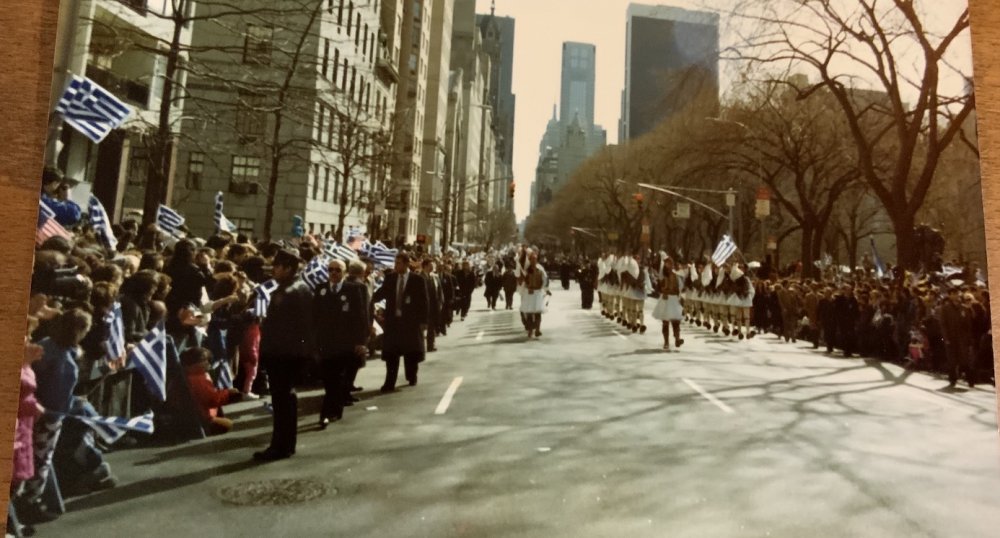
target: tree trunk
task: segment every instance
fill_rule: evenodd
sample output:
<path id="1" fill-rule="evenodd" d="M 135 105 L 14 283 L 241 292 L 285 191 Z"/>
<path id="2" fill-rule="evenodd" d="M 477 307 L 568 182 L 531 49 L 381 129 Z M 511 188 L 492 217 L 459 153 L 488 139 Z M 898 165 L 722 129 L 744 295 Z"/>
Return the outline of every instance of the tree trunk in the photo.
<path id="1" fill-rule="evenodd" d="M 916 254 L 916 247 L 914 239 L 914 214 L 907 210 L 905 211 L 894 211 L 892 215 L 892 223 L 896 238 L 896 245 L 897 265 L 907 270 L 914 270 L 918 269 L 918 262 Z"/>

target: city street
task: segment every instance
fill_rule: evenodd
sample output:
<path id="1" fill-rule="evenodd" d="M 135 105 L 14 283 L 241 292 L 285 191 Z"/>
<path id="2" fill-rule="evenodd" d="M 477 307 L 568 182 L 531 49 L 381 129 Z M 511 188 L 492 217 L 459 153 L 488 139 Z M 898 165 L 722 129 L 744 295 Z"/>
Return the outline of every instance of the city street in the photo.
<path id="1" fill-rule="evenodd" d="M 68 501 L 65 516 L 38 529 L 43 535 L 104 536 L 226 536 L 537 537 L 627 536 L 638 537 L 994 536 L 999 523 L 1000 462 L 993 386 L 946 391 L 947 381 L 878 362 L 829 356 L 804 344 L 780 344 L 772 334 L 742 343 L 686 325 L 682 350 L 665 353 L 647 300 L 647 335 L 631 335 L 593 311 L 580 310 L 578 290 L 562 291 L 556 281 L 540 339 L 527 341 L 515 311 L 485 311 L 480 287 L 467 321 L 456 323 L 421 368 L 419 384 L 385 396 L 376 393 L 385 371 L 381 361 L 370 361 L 359 377 L 363 398 L 325 431 L 315 428 L 320 390 L 300 394 L 300 435 L 296 457 L 262 466 L 249 458 L 268 442 L 271 418 L 260 402 L 246 402 L 226 407 L 237 426 L 232 434 L 173 447 L 117 451 L 108 457 L 120 482 L 117 488 Z M 280 480 L 289 496 L 268 495 L 263 481 Z"/>

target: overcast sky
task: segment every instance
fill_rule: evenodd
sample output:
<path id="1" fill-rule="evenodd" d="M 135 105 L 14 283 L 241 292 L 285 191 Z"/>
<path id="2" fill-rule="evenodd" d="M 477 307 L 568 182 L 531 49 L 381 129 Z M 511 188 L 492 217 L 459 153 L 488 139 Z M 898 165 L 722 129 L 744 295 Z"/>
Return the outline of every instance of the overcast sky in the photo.
<path id="1" fill-rule="evenodd" d="M 530 185 L 533 180 L 538 157 L 538 146 L 552 112 L 553 104 L 558 104 L 560 88 L 561 44 L 567 40 L 595 44 L 596 50 L 595 122 L 606 128 L 608 143 L 617 143 L 617 124 L 620 113 L 620 95 L 624 82 L 625 26 L 629 0 L 496 0 L 497 16 L 509 16 L 515 19 L 513 91 L 517 97 L 514 142 L 514 173 L 517 185 L 515 211 L 519 220 L 526 217 L 530 206 Z M 951 23 L 965 5 L 965 0 L 931 0 L 927 9 L 940 10 L 940 19 Z M 955 49 L 963 58 L 955 59 L 956 63 L 971 65 L 971 52 L 967 38 L 955 43 Z M 648 4 L 662 4 L 694 9 L 704 4 L 702 0 L 671 0 L 664 2 L 637 2 Z M 491 0 L 477 0 L 477 13 L 489 13 Z M 721 65 L 723 92 L 727 86 L 726 67 Z M 723 48 L 727 43 L 727 35 L 723 30 Z"/>

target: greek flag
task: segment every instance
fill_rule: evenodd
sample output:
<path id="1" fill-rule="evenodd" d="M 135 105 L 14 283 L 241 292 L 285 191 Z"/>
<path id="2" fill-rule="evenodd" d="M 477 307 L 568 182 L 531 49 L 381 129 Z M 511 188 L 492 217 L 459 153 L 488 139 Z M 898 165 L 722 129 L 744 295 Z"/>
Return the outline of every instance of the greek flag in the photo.
<path id="1" fill-rule="evenodd" d="M 112 94 L 89 79 L 75 75 L 55 107 L 55 111 L 63 116 L 65 121 L 95 143 L 100 143 L 112 130 L 121 126 L 131 113 L 131 109 Z"/>
<path id="2" fill-rule="evenodd" d="M 375 245 L 370 248 L 370 256 L 378 267 L 393 267 L 398 251 L 397 249 L 390 249 L 380 241 L 376 241 Z"/>
<path id="3" fill-rule="evenodd" d="M 167 234 L 176 236 L 179 232 L 180 227 L 185 224 L 185 218 L 174 210 L 165 205 L 160 204 L 157 215 L 157 225 Z"/>
<path id="4" fill-rule="evenodd" d="M 876 274 L 877 278 L 881 279 L 886 273 L 886 269 L 878 254 L 873 238 L 870 238 L 870 243 L 871 247 L 873 264 L 875 265 Z"/>
<path id="5" fill-rule="evenodd" d="M 328 270 L 329 260 L 325 256 L 322 255 L 313 257 L 303 271 L 301 275 L 302 279 L 312 292 L 319 287 L 327 283 L 329 279 L 329 268 Z"/>
<path id="6" fill-rule="evenodd" d="M 116 238 L 112 230 L 108 216 L 101 202 L 92 193 L 89 200 L 89 217 L 91 225 L 94 230 L 97 237 L 110 251 L 115 251 L 118 243 Z"/>
<path id="7" fill-rule="evenodd" d="M 109 445 L 115 443 L 130 430 L 150 434 L 154 432 L 153 412 L 148 412 L 141 416 L 129 419 L 118 417 L 102 417 L 98 416 L 94 417 L 89 416 L 69 415 L 78 419 L 89 426 Z"/>
<path id="8" fill-rule="evenodd" d="M 347 262 L 358 258 L 357 254 L 354 250 L 347 246 L 333 242 L 329 242 L 324 245 L 324 254 L 331 258 L 341 260 Z"/>
<path id="9" fill-rule="evenodd" d="M 226 218 L 223 213 L 223 193 L 220 191 L 216 193 L 215 202 L 214 223 L 215 221 L 216 232 L 224 231 L 229 232 L 236 232 L 238 227 Z"/>
<path id="10" fill-rule="evenodd" d="M 365 256 L 369 256 L 372 248 L 372 243 L 366 239 L 360 244 L 358 251 Z"/>
<path id="11" fill-rule="evenodd" d="M 278 285 L 277 281 L 271 279 L 257 286 L 254 290 L 254 302 L 250 309 L 251 315 L 262 319 L 266 316 L 272 292 L 277 289 Z"/>
<path id="12" fill-rule="evenodd" d="M 115 302 L 111 310 L 104 320 L 108 325 L 109 329 L 109 335 L 108 339 L 105 343 L 105 350 L 107 354 L 107 360 L 112 361 L 117 360 L 124 355 L 126 347 L 125 344 L 123 320 L 121 305 L 119 302 Z"/>
<path id="13" fill-rule="evenodd" d="M 163 403 L 166 399 L 166 389 L 165 385 L 166 373 L 166 335 L 164 325 L 162 321 L 128 354 L 128 359 L 142 376 L 151 395 Z"/>
<path id="14" fill-rule="evenodd" d="M 233 377 L 228 360 L 220 360 L 215 365 L 213 369 L 215 372 L 215 387 L 221 389 L 228 389 L 233 387 Z"/>
<path id="15" fill-rule="evenodd" d="M 737 251 L 737 246 L 730 237 L 729 235 L 724 235 L 722 239 L 717 246 L 712 256 L 713 263 L 717 266 L 721 266 Z"/>

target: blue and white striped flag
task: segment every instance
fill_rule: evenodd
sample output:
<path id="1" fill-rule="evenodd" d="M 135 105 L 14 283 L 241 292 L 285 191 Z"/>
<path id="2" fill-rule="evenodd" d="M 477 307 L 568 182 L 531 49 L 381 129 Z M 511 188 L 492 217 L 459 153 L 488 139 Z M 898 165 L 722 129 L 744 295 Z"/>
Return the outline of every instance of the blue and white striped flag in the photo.
<path id="1" fill-rule="evenodd" d="M 232 232 L 237 232 L 237 226 L 226 218 L 223 213 L 223 193 L 218 191 L 215 198 L 215 206 L 214 219 L 216 231 L 217 233 L 221 231 Z"/>
<path id="2" fill-rule="evenodd" d="M 101 243 L 111 251 L 115 251 L 118 243 L 113 231 L 106 211 L 100 201 L 91 193 L 88 206 L 89 217 L 90 223 Z"/>
<path id="3" fill-rule="evenodd" d="M 318 287 L 325 285 L 329 280 L 329 259 L 324 255 L 318 255 L 311 259 L 301 274 L 301 278 L 311 291 L 315 291 Z"/>
<path id="4" fill-rule="evenodd" d="M 324 254 L 330 258 L 337 259 L 347 262 L 358 258 L 357 254 L 354 250 L 347 246 L 333 242 L 327 242 L 324 246 Z"/>
<path id="5" fill-rule="evenodd" d="M 879 256 L 873 238 L 870 238 L 870 243 L 871 247 L 873 264 L 875 265 L 875 269 L 877 278 L 881 279 L 886 273 L 886 268 Z"/>
<path id="6" fill-rule="evenodd" d="M 722 239 L 717 246 L 712 256 L 713 263 L 718 266 L 722 266 L 737 250 L 737 246 L 730 237 L 729 235 L 724 235 Z"/>
<path id="7" fill-rule="evenodd" d="M 278 287 L 278 282 L 272 279 L 259 284 L 254 290 L 254 301 L 250 309 L 251 315 L 262 319 L 266 317 L 271 295 Z"/>
<path id="8" fill-rule="evenodd" d="M 378 267 L 391 267 L 395 264 L 395 259 L 398 253 L 398 249 L 390 249 L 380 241 L 376 241 L 375 245 L 372 246 L 370 250 L 370 256 Z"/>
<path id="9" fill-rule="evenodd" d="M 174 210 L 165 205 L 161 204 L 158 209 L 157 218 L 157 225 L 167 234 L 176 236 L 179 232 L 180 227 L 184 225 L 185 221 L 184 217 Z"/>
<path id="10" fill-rule="evenodd" d="M 162 320 L 154 329 L 150 331 L 138 345 L 129 353 L 128 358 L 142 376 L 151 395 L 163 403 L 166 399 L 166 334 Z"/>
<path id="11" fill-rule="evenodd" d="M 105 322 L 109 325 L 109 335 L 108 339 L 105 343 L 106 359 L 110 361 L 116 361 L 124 355 L 126 348 L 124 334 L 123 318 L 121 304 L 116 301 L 111 310 L 105 318 Z"/>
<path id="12" fill-rule="evenodd" d="M 220 360 L 214 365 L 213 370 L 215 373 L 214 387 L 221 389 L 225 389 L 234 388 L 233 375 L 228 360 Z"/>
<path id="13" fill-rule="evenodd" d="M 358 252 L 365 256 L 369 256 L 373 245 L 369 240 L 365 239 L 361 244 L 359 248 Z"/>
<path id="14" fill-rule="evenodd" d="M 63 116 L 64 120 L 95 143 L 99 143 L 114 129 L 122 125 L 132 112 L 131 108 L 106 90 L 89 79 L 74 75 L 68 87 L 56 105 L 55 111 Z"/>
<path id="15" fill-rule="evenodd" d="M 109 445 L 115 443 L 130 430 L 150 434 L 154 431 L 153 413 L 151 411 L 141 416 L 128 419 L 120 417 L 94 417 L 74 415 L 69 415 L 78 419 L 89 426 Z"/>

